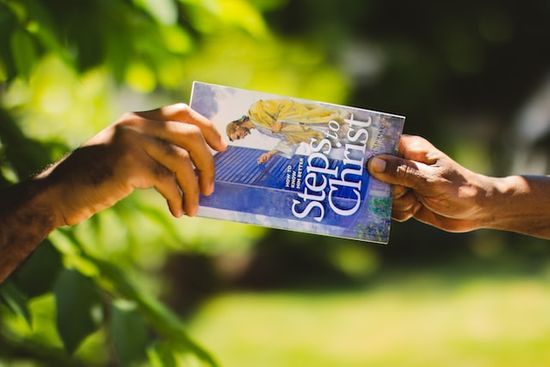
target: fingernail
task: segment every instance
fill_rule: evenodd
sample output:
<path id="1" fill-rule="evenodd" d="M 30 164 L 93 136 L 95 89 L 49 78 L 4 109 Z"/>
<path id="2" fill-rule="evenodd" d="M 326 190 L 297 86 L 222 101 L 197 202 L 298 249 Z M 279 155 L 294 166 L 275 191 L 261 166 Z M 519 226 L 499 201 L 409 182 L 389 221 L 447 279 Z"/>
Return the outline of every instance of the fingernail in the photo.
<path id="1" fill-rule="evenodd" d="M 173 212 L 172 213 L 175 218 L 180 218 L 183 214 L 183 210 L 180 208 L 174 208 Z"/>
<path id="2" fill-rule="evenodd" d="M 376 157 L 375 157 L 371 159 L 371 161 L 370 166 L 372 170 L 373 171 L 377 173 L 382 173 L 384 172 L 386 167 L 386 163 L 383 159 Z"/>

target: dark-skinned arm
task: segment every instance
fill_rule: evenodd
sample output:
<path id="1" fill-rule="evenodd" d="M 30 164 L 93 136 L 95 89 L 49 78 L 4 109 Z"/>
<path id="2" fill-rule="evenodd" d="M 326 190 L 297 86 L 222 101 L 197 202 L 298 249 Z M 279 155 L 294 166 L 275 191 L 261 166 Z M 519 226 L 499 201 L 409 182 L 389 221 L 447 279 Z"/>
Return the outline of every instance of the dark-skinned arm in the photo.
<path id="1" fill-rule="evenodd" d="M 226 144 L 211 122 L 184 104 L 176 104 L 149 111 L 128 113 L 99 133 L 64 159 L 46 170 L 36 177 L 3 190 L 0 194 L 0 282 L 4 281 L 9 275 L 38 245 L 51 231 L 58 227 L 77 224 L 98 212 L 113 205 L 136 189 L 154 188 L 166 199 L 170 211 L 176 218 L 184 214 L 192 216 L 198 211 L 199 194 L 208 195 L 214 191 L 214 162 L 209 147 L 222 152 L 226 148 Z"/>
<path id="2" fill-rule="evenodd" d="M 421 137 L 405 135 L 400 139 L 399 156 L 382 155 L 372 158 L 369 162 L 369 171 L 374 177 L 393 185 L 392 192 L 394 197 L 392 216 L 395 220 L 404 221 L 413 217 L 420 221 L 450 232 L 465 232 L 483 228 L 517 232 L 550 240 L 550 176 L 522 176 L 492 177 L 474 172 L 462 166 Z"/>

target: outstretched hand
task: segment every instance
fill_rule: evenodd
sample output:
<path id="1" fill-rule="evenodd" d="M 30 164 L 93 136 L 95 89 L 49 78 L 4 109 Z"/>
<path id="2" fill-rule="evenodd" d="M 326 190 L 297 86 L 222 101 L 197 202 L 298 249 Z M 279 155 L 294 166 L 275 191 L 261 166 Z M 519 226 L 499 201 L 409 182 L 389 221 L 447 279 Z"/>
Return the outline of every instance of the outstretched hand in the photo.
<path id="1" fill-rule="evenodd" d="M 372 158 L 368 164 L 369 170 L 373 176 L 385 182 L 392 184 L 393 205 L 392 216 L 395 220 L 405 221 L 413 217 L 423 222 L 448 231 L 457 232 L 463 232 L 482 227 L 491 218 L 484 205 L 484 200 L 493 194 L 494 189 L 490 178 L 473 172 L 461 166 L 426 140 L 417 136 L 403 135 L 399 144 L 399 157 L 387 155 L 382 155 Z"/>
<path id="2" fill-rule="evenodd" d="M 128 113 L 99 133 L 64 159 L 33 178 L 7 188 L 0 193 L 0 283 L 25 259 L 52 230 L 60 226 L 77 224 L 101 210 L 111 206 L 138 188 L 154 188 L 167 200 L 170 211 L 176 217 L 186 214 L 192 217 L 198 210 L 199 194 L 208 195 L 214 191 L 214 161 L 209 147 L 222 152 L 227 146 L 211 122 L 184 104 L 176 104 L 149 111 Z"/>
<path id="3" fill-rule="evenodd" d="M 166 199 L 171 213 L 177 217 L 186 214 L 190 216 L 194 215 L 198 208 L 199 194 L 208 195 L 214 191 L 214 163 L 212 155 L 208 147 L 221 151 L 226 150 L 226 144 L 211 122 L 184 104 L 180 103 L 149 111 L 124 114 L 120 119 L 99 133 L 65 159 L 42 174 L 47 180 L 51 181 L 62 199 L 58 201 L 57 211 L 63 225 L 70 225 L 78 223 L 103 209 L 111 206 L 137 188 L 148 188 L 153 187 Z"/>

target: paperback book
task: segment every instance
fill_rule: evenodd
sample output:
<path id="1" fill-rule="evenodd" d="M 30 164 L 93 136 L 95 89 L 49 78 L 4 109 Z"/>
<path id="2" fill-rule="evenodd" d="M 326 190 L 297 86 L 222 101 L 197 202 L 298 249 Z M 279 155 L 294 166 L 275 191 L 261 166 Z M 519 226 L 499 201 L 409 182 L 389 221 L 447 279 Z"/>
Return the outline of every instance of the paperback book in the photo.
<path id="1" fill-rule="evenodd" d="M 404 123 L 404 117 L 370 110 L 282 96 L 199 82 L 194 82 L 190 104 L 193 109 L 210 119 L 228 142 L 229 148 L 222 153 L 214 152 L 216 168 L 215 191 L 211 196 L 201 197 L 198 215 L 207 217 L 254 224 L 276 228 L 387 244 L 389 238 L 392 202 L 390 187 L 370 176 L 366 168 L 367 160 L 374 155 L 384 153 L 395 154 Z"/>

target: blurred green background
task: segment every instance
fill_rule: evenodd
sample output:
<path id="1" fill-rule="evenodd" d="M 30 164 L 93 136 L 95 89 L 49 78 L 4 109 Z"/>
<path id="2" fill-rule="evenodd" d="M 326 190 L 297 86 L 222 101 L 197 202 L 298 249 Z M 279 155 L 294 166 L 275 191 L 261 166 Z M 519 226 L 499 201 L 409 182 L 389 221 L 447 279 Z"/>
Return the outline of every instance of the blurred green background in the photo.
<path id="1" fill-rule="evenodd" d="M 171 219 L 161 197 L 152 192 L 136 192 L 124 201 L 76 227 L 57 230 L 0 289 L 0 366 L 195 366 L 219 364 L 225 366 L 471 366 L 550 366 L 550 247 L 547 241 L 492 230 L 452 235 L 412 221 L 393 225 L 390 245 L 382 246 L 201 219 Z M 197 80 L 396 113 L 407 116 L 405 133 L 423 135 L 466 167 L 488 174 L 529 173 L 547 174 L 550 166 L 550 3 L 543 1 L 396 2 L 369 0 L 80 0 L 0 0 L 0 185 L 7 186 L 25 178 L 63 156 L 126 111 L 144 110 L 189 99 L 192 80 Z"/>

